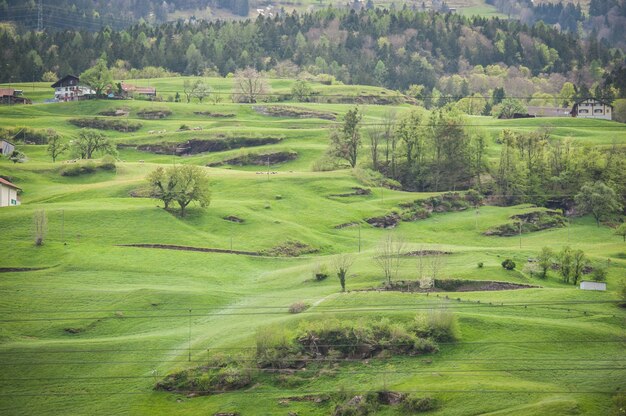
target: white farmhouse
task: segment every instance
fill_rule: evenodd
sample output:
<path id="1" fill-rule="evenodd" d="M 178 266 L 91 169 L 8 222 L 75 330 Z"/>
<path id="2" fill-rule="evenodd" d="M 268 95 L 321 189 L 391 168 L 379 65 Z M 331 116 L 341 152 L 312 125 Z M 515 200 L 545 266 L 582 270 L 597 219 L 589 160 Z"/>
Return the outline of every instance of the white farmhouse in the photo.
<path id="1" fill-rule="evenodd" d="M 613 106 L 607 102 L 593 98 L 588 98 L 575 102 L 570 113 L 573 117 L 612 120 L 612 114 Z"/>
<path id="2" fill-rule="evenodd" d="M 54 98 L 58 101 L 73 101 L 87 98 L 87 96 L 95 94 L 93 90 L 88 87 L 79 85 L 79 78 L 72 75 L 67 75 L 50 86 L 55 89 Z"/>
<path id="3" fill-rule="evenodd" d="M 17 194 L 20 188 L 8 181 L 0 177 L 0 207 L 13 206 L 21 205 Z"/>

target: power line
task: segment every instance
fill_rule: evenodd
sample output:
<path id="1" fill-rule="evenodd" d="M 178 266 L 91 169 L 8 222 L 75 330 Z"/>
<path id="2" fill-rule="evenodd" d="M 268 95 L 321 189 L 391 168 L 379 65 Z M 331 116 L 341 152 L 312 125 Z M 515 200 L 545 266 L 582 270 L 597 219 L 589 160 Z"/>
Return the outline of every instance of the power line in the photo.
<path id="1" fill-rule="evenodd" d="M 579 367 L 577 368 L 517 368 L 495 369 L 477 369 L 467 370 L 459 369 L 451 370 L 434 368 L 426 370 L 402 370 L 394 369 L 370 371 L 370 370 L 355 371 L 340 369 L 336 370 L 342 374 L 357 375 L 379 375 L 400 374 L 404 375 L 421 374 L 462 374 L 510 372 L 529 372 L 562 371 L 572 372 L 581 371 L 585 372 L 602 371 L 611 371 L 626 370 L 626 367 L 591 367 L 583 368 Z M 5 380 L 0 380 L 0 382 L 10 383 L 18 381 L 28 382 L 39 381 L 89 380 L 140 379 L 154 379 L 155 375 L 133 376 L 124 375 L 120 376 L 88 376 L 66 377 L 44 377 L 22 378 L 13 378 Z M 287 368 L 281 369 L 277 368 L 237 367 L 238 370 L 265 373 L 287 373 L 294 370 Z M 221 370 L 225 367 L 217 366 L 202 366 L 202 370 Z M 299 369 L 297 373 L 301 374 L 305 372 L 309 373 L 318 371 L 318 369 Z"/>
<path id="2" fill-rule="evenodd" d="M 394 390 L 394 392 L 410 394 L 411 393 L 444 393 L 467 394 L 477 395 L 478 394 L 598 394 L 603 395 L 616 393 L 616 391 L 606 390 L 498 390 L 480 389 L 476 390 L 462 389 L 430 389 L 408 390 Z M 155 394 L 154 390 L 150 390 L 133 392 L 125 391 L 112 391 L 106 392 L 100 391 L 88 392 L 80 391 L 57 393 L 0 393 L 0 397 L 40 397 L 63 396 L 99 396 L 122 395 L 136 395 Z M 176 390 L 168 393 L 195 395 L 220 394 L 232 393 L 250 395 L 263 395 L 284 397 L 285 392 L 278 392 L 247 390 L 240 391 L 226 390 Z M 337 394 L 338 390 L 312 390 L 308 391 L 297 391 L 297 395 L 328 394 Z M 345 393 L 356 394 L 377 393 L 382 390 L 340 390 Z"/>
<path id="3" fill-rule="evenodd" d="M 619 300 L 576 300 L 568 301 L 535 301 L 497 302 L 492 304 L 487 304 L 487 306 L 518 306 L 551 305 L 579 305 L 602 304 L 618 304 L 623 302 Z M 158 308 L 153 312 L 168 311 L 187 311 L 190 309 L 197 311 L 214 309 L 222 311 L 226 309 L 285 309 L 291 305 L 267 306 L 262 305 L 258 306 L 197 306 L 193 305 L 185 308 Z M 21 310 L 16 313 L 25 314 L 36 314 L 43 313 L 47 314 L 62 313 L 89 313 L 142 312 L 150 311 L 147 309 L 109 309 L 65 310 L 61 309 L 53 310 L 39 310 Z M 349 307 L 360 309 L 364 308 L 387 307 L 443 306 L 446 307 L 452 304 L 440 302 L 434 299 L 431 304 L 417 303 L 388 303 L 372 304 L 368 303 L 353 307 Z M 314 306 L 315 309 L 322 308 L 330 308 L 335 309 L 344 308 L 340 305 L 325 305 L 322 304 Z M 456 301 L 456 299 L 449 298 L 448 301 Z M 293 299 L 292 296 L 287 299 Z M 418 300 L 423 301 L 424 299 Z"/>

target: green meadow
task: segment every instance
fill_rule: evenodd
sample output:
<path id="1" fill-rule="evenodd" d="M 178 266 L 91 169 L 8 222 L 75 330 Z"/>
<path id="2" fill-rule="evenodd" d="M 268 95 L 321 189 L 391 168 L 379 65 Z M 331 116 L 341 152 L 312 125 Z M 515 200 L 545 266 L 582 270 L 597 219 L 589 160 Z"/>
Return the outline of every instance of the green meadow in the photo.
<path id="1" fill-rule="evenodd" d="M 400 204 L 436 195 L 385 189 L 366 183 L 360 170 L 319 171 L 313 168 L 327 149 L 329 131 L 353 105 L 332 103 L 231 104 L 228 79 L 209 83 L 224 94 L 222 102 L 93 101 L 0 107 L 0 128 L 56 129 L 68 143 L 80 130 L 67 121 L 123 107 L 129 115 L 116 118 L 143 123 L 136 132 L 103 131 L 120 148 L 116 169 L 73 177 L 60 176 L 62 168 L 72 164 L 68 153 L 52 164 L 44 145 L 17 144 L 28 160 L 16 164 L 0 157 L 0 174 L 22 188 L 20 207 L 0 208 L 0 413 L 4 415 L 127 415 L 236 413 L 242 415 L 331 415 L 337 403 L 372 392 L 389 391 L 436 399 L 437 405 L 428 415 L 609 415 L 616 411 L 614 400 L 626 387 L 626 310 L 618 305 L 626 268 L 626 243 L 607 226 L 597 227 L 592 217 L 571 217 L 568 226 L 509 237 L 485 236 L 484 231 L 510 221 L 510 216 L 536 210 L 528 205 L 506 207 L 484 206 L 477 210 L 435 214 L 427 219 L 401 223 L 394 229 L 374 228 L 364 220 L 399 209 Z M 437 353 L 314 363 L 283 377 L 260 370 L 253 384 L 239 390 L 200 396 L 159 391 L 153 387 L 168 374 L 205 364 L 211 358 L 254 351 L 256 332 L 271 325 L 296 332 L 303 321 L 386 319 L 404 321 L 434 310 L 449 310 L 458 321 L 459 340 L 440 344 Z M 535 286 L 527 289 L 463 292 L 404 293 L 378 290 L 385 278 L 375 259 L 380 241 L 390 234 L 405 241 L 405 251 L 444 250 L 440 273 L 444 279 L 506 282 Z M 297 159 L 269 166 L 228 165 L 206 168 L 211 178 L 211 205 L 205 209 L 191 207 L 186 218 L 164 211 L 159 200 L 131 196 L 146 186 L 145 176 L 160 165 L 193 164 L 202 166 L 238 157 L 279 151 L 297 152 Z M 626 145 L 626 128 L 615 122 L 561 118 L 514 120 L 470 117 L 467 124 L 488 137 L 490 157 L 499 155 L 496 139 L 504 127 L 521 131 L 549 128 L 553 137 L 585 145 Z M 608 265 L 607 292 L 584 291 L 563 283 L 555 270 L 543 280 L 523 268 L 546 245 L 556 251 L 565 246 L 583 250 L 594 265 Z M 180 156 L 138 150 L 137 146 L 231 137 L 281 139 L 275 144 Z M 314 251 L 295 257 L 282 257 L 128 247 L 132 244 L 161 244 L 259 253 L 289 242 L 304 243 Z M 332 271 L 334 259 L 343 252 L 355 256 L 344 294 L 334 273 L 321 282 L 312 276 L 322 266 Z M 337 119 L 270 117 L 257 109 L 267 105 L 294 106 L 336 115 Z M 413 108 L 408 104 L 361 104 L 365 127 L 381 123 L 390 111 L 399 115 Z M 317 86 L 313 89 L 329 95 L 396 95 L 380 88 L 353 86 Z M 182 92 L 183 78 L 132 81 L 156 87 L 165 95 Z M 48 215 L 47 233 L 43 246 L 34 245 L 33 215 L 41 209 Z M 402 256 L 396 280 L 416 280 L 418 257 Z M 146 109 L 168 109 L 173 114 L 160 120 L 144 120 L 136 113 Z M 407 415 L 401 406 L 381 406 L 378 415 Z M 272 91 L 289 93 L 292 81 L 275 79 Z M 288 313 L 289 306 L 301 300 L 311 307 L 299 314 Z M 53 92 L 43 84 L 34 84 L 38 102 Z M 369 195 L 342 196 L 355 187 L 372 189 Z M 500 265 L 507 257 L 517 262 L 517 269 L 508 272 Z M 369 149 L 364 145 L 358 164 L 367 165 Z M 230 215 L 244 220 L 240 224 L 224 219 Z M 326 396 L 331 399 L 318 402 L 305 398 Z M 222 119 L 201 112 L 230 114 Z M 193 130 L 179 131 L 183 123 Z"/>

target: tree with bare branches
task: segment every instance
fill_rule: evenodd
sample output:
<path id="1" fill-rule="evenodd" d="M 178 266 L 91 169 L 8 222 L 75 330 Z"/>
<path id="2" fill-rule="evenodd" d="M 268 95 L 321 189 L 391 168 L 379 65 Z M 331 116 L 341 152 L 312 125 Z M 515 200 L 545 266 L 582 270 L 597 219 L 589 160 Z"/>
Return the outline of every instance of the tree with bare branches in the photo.
<path id="1" fill-rule="evenodd" d="M 34 212 L 33 220 L 34 230 L 34 241 L 36 246 L 40 246 L 43 245 L 45 237 L 47 233 L 47 218 L 45 210 L 38 210 Z"/>
<path id="2" fill-rule="evenodd" d="M 347 275 L 354 262 L 354 257 L 349 254 L 340 254 L 334 258 L 333 263 L 333 267 L 336 272 L 340 282 L 342 292 L 345 292 L 346 281 Z"/>
<path id="3" fill-rule="evenodd" d="M 385 277 L 388 283 L 392 283 L 392 278 L 396 278 L 399 271 L 400 262 L 404 247 L 404 241 L 398 237 L 392 234 L 387 234 L 380 242 L 377 249 L 377 254 L 375 258 L 376 262 L 382 270 Z"/>
<path id="4" fill-rule="evenodd" d="M 260 97 L 269 93 L 270 92 L 270 88 L 266 78 L 254 68 L 249 67 L 245 69 L 236 71 L 233 95 L 233 101 L 243 103 L 256 103 Z"/>

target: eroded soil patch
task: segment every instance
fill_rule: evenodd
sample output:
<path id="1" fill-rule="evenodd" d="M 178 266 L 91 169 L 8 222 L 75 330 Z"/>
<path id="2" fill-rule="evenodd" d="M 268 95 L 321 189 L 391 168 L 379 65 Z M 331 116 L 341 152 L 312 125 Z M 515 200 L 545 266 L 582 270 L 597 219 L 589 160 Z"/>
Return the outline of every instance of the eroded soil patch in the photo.
<path id="1" fill-rule="evenodd" d="M 275 137 L 217 137 L 209 139 L 192 139 L 182 143 L 141 144 L 136 146 L 137 150 L 158 154 L 177 155 L 181 156 L 209 152 L 216 152 L 241 148 L 246 147 L 252 147 L 278 143 L 283 139 Z"/>
<path id="2" fill-rule="evenodd" d="M 0 267 L 0 273 L 22 272 L 25 272 L 43 270 L 48 269 L 48 267 L 33 268 L 29 267 Z"/>
<path id="3" fill-rule="evenodd" d="M 300 107 L 290 106 L 254 106 L 253 109 L 258 113 L 267 116 L 275 117 L 298 118 L 316 118 L 328 120 L 336 120 L 336 115 L 332 113 L 313 110 Z"/>
<path id="4" fill-rule="evenodd" d="M 519 235 L 521 226 L 521 234 L 545 230 L 547 229 L 564 227 L 566 223 L 565 218 L 557 211 L 547 210 L 545 211 L 534 211 L 527 213 L 514 215 L 510 217 L 514 222 L 501 225 L 487 230 L 483 235 L 490 236 L 502 236 L 507 237 Z"/>
<path id="5" fill-rule="evenodd" d="M 247 165 L 263 166 L 268 164 L 272 165 L 294 160 L 298 157 L 296 152 L 281 151 L 283 152 L 278 152 L 259 154 L 250 154 L 244 155 L 218 162 L 210 163 L 208 166 L 212 167 L 224 165 L 224 164 L 240 166 Z"/>
<path id="6" fill-rule="evenodd" d="M 176 250 L 185 251 L 206 252 L 213 253 L 234 254 L 255 256 L 259 256 L 262 254 L 258 252 L 253 252 L 236 250 L 232 250 L 212 248 L 208 248 L 185 246 L 174 245 L 160 244 L 128 244 L 124 245 L 117 245 L 123 247 L 129 247 L 148 248 L 159 249 Z"/>
<path id="7" fill-rule="evenodd" d="M 462 292 L 485 291 L 492 291 L 513 290 L 535 288 L 539 288 L 540 286 L 497 281 L 484 281 L 453 279 L 435 279 L 433 287 L 427 288 L 421 288 L 419 280 L 400 280 L 389 283 L 385 283 L 382 287 L 369 290 L 374 290 L 410 292 Z"/>

